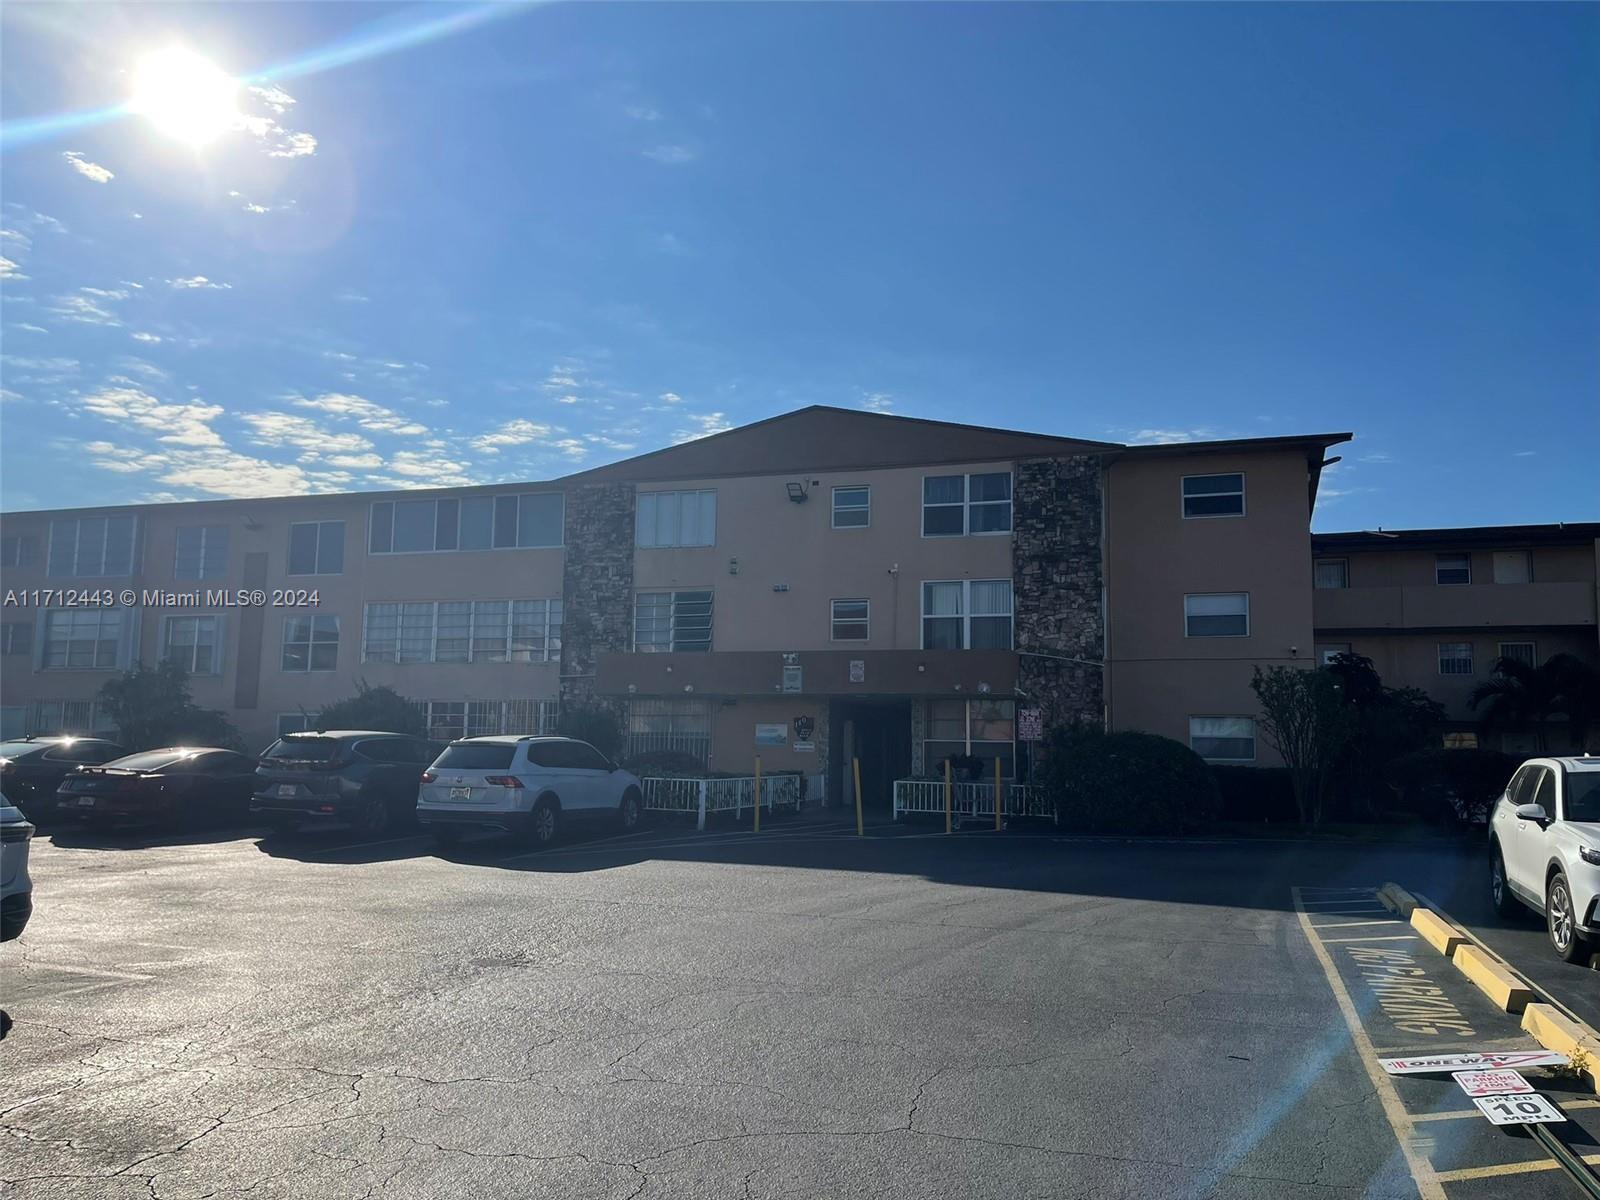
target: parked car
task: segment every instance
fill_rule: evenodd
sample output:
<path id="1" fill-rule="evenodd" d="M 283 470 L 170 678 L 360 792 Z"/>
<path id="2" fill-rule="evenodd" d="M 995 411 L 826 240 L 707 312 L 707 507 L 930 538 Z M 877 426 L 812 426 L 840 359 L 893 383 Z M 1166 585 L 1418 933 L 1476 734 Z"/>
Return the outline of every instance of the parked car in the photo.
<path id="1" fill-rule="evenodd" d="M 418 822 L 444 844 L 454 842 L 464 830 L 478 828 L 528 834 L 537 844 L 549 844 L 568 820 L 612 819 L 624 830 L 635 829 L 641 817 L 643 798 L 641 782 L 584 741 L 561 737 L 503 735 L 463 739 L 451 742 L 422 776 L 416 801 Z"/>
<path id="2" fill-rule="evenodd" d="M 113 760 L 101 766 L 84 766 L 65 778 L 56 795 L 61 814 L 94 823 L 156 823 L 213 824 L 246 819 L 256 783 L 256 759 L 223 748 L 175 747 L 141 752 Z"/>
<path id="3" fill-rule="evenodd" d="M 263 817 L 282 832 L 296 829 L 306 822 L 349 824 L 374 837 L 397 825 L 413 822 L 419 770 L 438 756 L 439 744 L 421 738 L 378 731 L 343 730 L 287 734 L 276 741 L 260 756 L 256 770 L 256 786 L 249 812 Z"/>
<path id="4" fill-rule="evenodd" d="M 32 884 L 28 869 L 30 841 L 36 829 L 4 795 L 0 793 L 0 941 L 13 940 L 23 932 L 32 914 Z"/>
<path id="5" fill-rule="evenodd" d="M 1519 768 L 1493 809 L 1489 824 L 1492 899 L 1502 915 L 1511 915 L 1522 904 L 1545 917 L 1550 941 L 1557 954 L 1568 962 L 1584 962 L 1600 947 L 1600 757 L 1530 759 Z"/>
<path id="6" fill-rule="evenodd" d="M 57 793 L 64 778 L 82 766 L 99 765 L 127 755 L 127 748 L 106 739 L 65 735 L 31 737 L 0 743 L 0 788 L 36 823 L 57 815 Z"/>

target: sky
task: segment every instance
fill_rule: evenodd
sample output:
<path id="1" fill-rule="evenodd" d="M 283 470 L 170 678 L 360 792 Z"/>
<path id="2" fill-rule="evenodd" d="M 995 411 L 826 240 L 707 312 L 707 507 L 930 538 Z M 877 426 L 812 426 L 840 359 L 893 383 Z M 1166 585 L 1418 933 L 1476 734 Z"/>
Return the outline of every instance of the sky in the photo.
<path id="1" fill-rule="evenodd" d="M 17 509 L 547 479 L 814 403 L 1116 441 L 1169 441 L 1353 430 L 1313 517 L 1317 530 L 1600 519 L 1600 5 L 1208 5 L 622 4 L 479 6 L 352 4 L 84 5 L 9 3 L 1 16 L 0 507 Z M 154 120 L 146 56 L 178 47 L 239 81 L 225 129 L 197 148 Z"/>

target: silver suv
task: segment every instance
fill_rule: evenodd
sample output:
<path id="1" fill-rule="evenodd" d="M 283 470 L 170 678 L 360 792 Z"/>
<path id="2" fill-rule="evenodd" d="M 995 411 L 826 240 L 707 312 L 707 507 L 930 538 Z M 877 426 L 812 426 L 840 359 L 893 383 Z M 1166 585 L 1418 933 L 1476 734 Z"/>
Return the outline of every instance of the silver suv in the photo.
<path id="1" fill-rule="evenodd" d="M 642 788 L 639 779 L 618 767 L 588 743 L 569 738 L 505 735 L 468 738 L 452 742 L 422 776 L 417 801 L 417 820 L 443 844 L 454 843 L 464 830 L 478 828 L 528 834 L 540 846 L 552 842 L 566 821 L 609 817 L 626 832 L 637 827 L 642 811 Z"/>

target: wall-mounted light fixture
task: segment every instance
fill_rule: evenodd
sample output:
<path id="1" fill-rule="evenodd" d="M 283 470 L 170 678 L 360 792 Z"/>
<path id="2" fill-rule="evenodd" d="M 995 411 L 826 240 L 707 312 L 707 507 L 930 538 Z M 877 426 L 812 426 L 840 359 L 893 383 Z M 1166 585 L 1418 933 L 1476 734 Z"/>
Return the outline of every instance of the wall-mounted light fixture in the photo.
<path id="1" fill-rule="evenodd" d="M 737 557 L 730 557 L 728 561 L 728 574 L 736 576 L 739 572 L 739 561 Z"/>
<path id="2" fill-rule="evenodd" d="M 797 504 L 804 503 L 808 498 L 808 492 L 804 482 L 791 481 L 786 484 L 787 495 L 790 501 Z"/>
<path id="3" fill-rule="evenodd" d="M 979 682 L 977 686 L 977 691 L 982 694 L 989 694 L 991 691 L 991 685 L 986 682 Z"/>

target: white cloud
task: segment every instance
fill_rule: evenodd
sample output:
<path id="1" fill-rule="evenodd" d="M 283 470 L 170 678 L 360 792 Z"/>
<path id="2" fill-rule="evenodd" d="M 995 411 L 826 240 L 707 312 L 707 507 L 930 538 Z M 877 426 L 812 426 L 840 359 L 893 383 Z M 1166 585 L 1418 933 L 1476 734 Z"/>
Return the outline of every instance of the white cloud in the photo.
<path id="1" fill-rule="evenodd" d="M 149 344 L 160 344 L 163 340 L 161 337 L 155 334 L 144 331 L 136 331 L 130 335 L 134 340 Z"/>
<path id="2" fill-rule="evenodd" d="M 1360 457 L 1359 461 L 1364 463 L 1375 464 L 1385 464 L 1392 463 L 1393 459 L 1391 455 L 1385 452 L 1374 452 Z"/>
<path id="3" fill-rule="evenodd" d="M 867 410 L 877 412 L 889 412 L 893 406 L 893 400 L 891 395 L 886 393 L 869 393 L 862 398 L 861 407 Z"/>
<path id="4" fill-rule="evenodd" d="M 268 150 L 268 156 L 279 158 L 294 158 L 312 155 L 316 152 L 318 145 L 317 139 L 308 132 L 285 132 L 278 144 Z"/>
<path id="5" fill-rule="evenodd" d="M 520 418 L 509 421 L 495 431 L 473 437 L 469 443 L 472 448 L 483 453 L 497 454 L 503 446 L 523 445 L 549 437 L 553 431 L 552 427 Z"/>
<path id="6" fill-rule="evenodd" d="M 588 450 L 581 441 L 571 438 L 567 438 L 552 442 L 551 447 L 557 450 L 567 457 L 573 459 L 581 459 L 587 456 Z"/>
<path id="7" fill-rule="evenodd" d="M 678 444 L 729 430 L 733 427 L 724 412 L 713 412 L 704 414 L 685 414 L 691 427 L 675 431 L 672 436 L 673 444 Z"/>
<path id="8" fill-rule="evenodd" d="M 50 312 L 67 320 L 78 323 L 120 327 L 120 319 L 103 301 L 119 300 L 126 297 L 126 292 L 115 292 L 104 289 L 84 288 L 74 295 L 56 297 Z"/>
<path id="9" fill-rule="evenodd" d="M 165 403 L 135 386 L 107 386 L 86 396 L 80 402 L 83 410 L 115 423 L 158 434 L 157 441 L 178 446 L 221 447 L 222 440 L 210 424 L 225 411 L 220 405 L 209 405 L 201 402 Z"/>
<path id="10" fill-rule="evenodd" d="M 670 392 L 660 393 L 659 400 L 668 405 L 678 405 L 683 403 L 682 397 L 676 393 Z"/>
<path id="11" fill-rule="evenodd" d="M 26 274 L 22 273 L 18 264 L 10 259 L 0 255 L 0 279 L 8 279 L 18 281 L 25 280 L 29 278 Z"/>
<path id="12" fill-rule="evenodd" d="M 1514 456 L 1519 457 L 1529 457 L 1534 456 L 1538 453 L 1533 450 L 1523 450 L 1514 452 Z"/>
<path id="13" fill-rule="evenodd" d="M 314 154 L 318 146 L 317 139 L 309 133 L 289 129 L 277 120 L 296 104 L 296 99 L 275 85 L 248 87 L 243 99 L 246 106 L 252 105 L 259 111 L 242 113 L 237 120 L 237 128 L 259 139 L 269 158 L 297 158 Z"/>
<path id="14" fill-rule="evenodd" d="M 352 288 L 347 288 L 335 293 L 334 300 L 346 303 L 366 303 L 370 301 L 368 296 Z"/>
<path id="15" fill-rule="evenodd" d="M 340 393 L 326 393 L 314 398 L 295 398 L 293 402 L 298 406 L 318 410 L 340 419 L 351 419 L 365 429 L 405 436 L 425 436 L 429 432 L 427 428 L 389 409 L 357 395 Z"/>
<path id="16" fill-rule="evenodd" d="M 232 284 L 215 282 L 202 275 L 175 278 L 168 281 L 171 286 L 178 289 L 231 290 Z"/>
<path id="17" fill-rule="evenodd" d="M 663 115 L 660 111 L 652 106 L 643 104 L 626 105 L 623 112 L 631 119 L 647 122 L 655 122 L 661 120 Z"/>
<path id="18" fill-rule="evenodd" d="M 65 151 L 63 156 L 75 171 L 94 182 L 104 184 L 115 178 L 114 173 L 106 168 L 85 158 L 81 152 L 73 151 Z"/>
<path id="19" fill-rule="evenodd" d="M 1214 430 L 1207 428 L 1183 429 L 1147 428 L 1137 430 L 1124 435 L 1124 440 L 1132 444 L 1171 444 L 1198 441 L 1214 440 L 1219 436 Z"/>
<path id="20" fill-rule="evenodd" d="M 20 323 L 15 327 L 20 330 L 37 333 L 47 334 L 49 331 L 43 327 L 29 323 Z"/>
<path id="21" fill-rule="evenodd" d="M 372 441 L 355 432 L 329 430 L 308 417 L 276 410 L 256 413 L 240 413 L 238 418 L 251 428 L 253 442 L 271 447 L 292 446 L 304 452 L 307 459 L 314 460 L 325 454 L 357 454 L 373 449 Z"/>
<path id="22" fill-rule="evenodd" d="M 334 455 L 327 459 L 328 465 L 335 467 L 357 470 L 370 470 L 384 466 L 384 459 L 377 453 L 356 454 Z"/>
<path id="23" fill-rule="evenodd" d="M 644 156 L 662 165 L 683 165 L 694 161 L 699 158 L 699 153 L 695 148 L 681 144 L 662 144 L 642 151 Z"/>
<path id="24" fill-rule="evenodd" d="M 282 114 L 297 102 L 294 98 L 275 85 L 251 86 L 248 91 L 261 100 L 264 105 L 276 113 Z"/>

